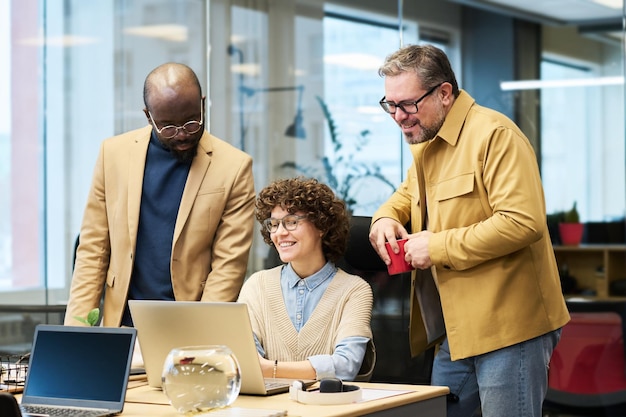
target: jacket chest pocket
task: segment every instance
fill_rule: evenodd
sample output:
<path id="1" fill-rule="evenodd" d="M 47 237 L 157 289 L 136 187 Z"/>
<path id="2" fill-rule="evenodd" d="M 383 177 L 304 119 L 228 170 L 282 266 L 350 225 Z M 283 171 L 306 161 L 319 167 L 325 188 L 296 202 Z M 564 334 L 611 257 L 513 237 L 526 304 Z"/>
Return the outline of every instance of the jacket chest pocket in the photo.
<path id="1" fill-rule="evenodd" d="M 479 199 L 479 195 L 475 189 L 476 185 L 473 173 L 468 173 L 459 175 L 455 177 L 444 180 L 437 184 L 434 194 L 434 198 L 436 202 L 439 221 L 442 229 L 447 229 L 455 227 L 459 227 L 478 222 L 485 218 Z"/>
<path id="2" fill-rule="evenodd" d="M 436 201 L 440 202 L 464 196 L 473 192 L 474 188 L 474 177 L 473 173 L 468 173 L 449 179 L 444 180 L 437 185 L 435 196 Z"/>

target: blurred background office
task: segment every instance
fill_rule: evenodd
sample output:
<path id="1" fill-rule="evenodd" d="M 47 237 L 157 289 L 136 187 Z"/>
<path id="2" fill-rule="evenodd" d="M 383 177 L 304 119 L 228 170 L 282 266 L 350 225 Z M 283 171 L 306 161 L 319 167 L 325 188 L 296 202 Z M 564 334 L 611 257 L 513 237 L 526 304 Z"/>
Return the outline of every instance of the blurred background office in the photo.
<path id="1" fill-rule="evenodd" d="M 568 209 L 575 200 L 584 222 L 603 222 L 623 219 L 626 207 L 623 0 L 414 0 L 410 1 L 326 0 L 0 0 L 0 307 L 8 311 L 13 306 L 62 306 L 68 295 L 75 245 L 99 143 L 105 138 L 144 125 L 142 84 L 149 70 L 166 61 L 184 62 L 198 72 L 207 100 L 207 129 L 252 155 L 257 190 L 276 178 L 300 174 L 315 176 L 332 186 L 348 203 L 354 215 L 369 216 L 403 179 L 410 164 L 410 154 L 396 125 L 377 105 L 385 90 L 376 70 L 386 56 L 404 43 L 432 43 L 448 52 L 461 86 L 481 104 L 502 111 L 519 124 L 536 149 L 544 183 L 548 213 Z M 247 274 L 263 268 L 269 252 L 256 233 Z"/>

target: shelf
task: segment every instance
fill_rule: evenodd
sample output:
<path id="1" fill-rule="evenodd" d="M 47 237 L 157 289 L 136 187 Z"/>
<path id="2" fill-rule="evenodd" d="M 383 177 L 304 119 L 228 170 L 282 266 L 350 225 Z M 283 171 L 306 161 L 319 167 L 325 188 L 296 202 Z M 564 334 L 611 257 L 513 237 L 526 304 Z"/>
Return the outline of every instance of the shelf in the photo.
<path id="1" fill-rule="evenodd" d="M 615 281 L 626 278 L 626 244 L 585 244 L 577 246 L 553 246 L 559 270 L 567 269 L 570 275 L 576 279 L 578 289 L 589 295 L 593 295 L 604 298 L 616 295 L 610 293 L 610 284 Z"/>

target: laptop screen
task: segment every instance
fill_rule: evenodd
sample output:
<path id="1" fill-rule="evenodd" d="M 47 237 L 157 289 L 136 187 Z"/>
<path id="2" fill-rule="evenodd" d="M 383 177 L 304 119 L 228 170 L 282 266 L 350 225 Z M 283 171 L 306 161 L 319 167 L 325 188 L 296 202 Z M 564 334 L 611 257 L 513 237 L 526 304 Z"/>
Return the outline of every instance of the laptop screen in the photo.
<path id="1" fill-rule="evenodd" d="M 50 403 L 44 399 L 57 399 L 50 404 L 66 404 L 62 399 L 83 401 L 110 402 L 124 402 L 129 370 L 136 333 L 135 329 L 123 328 L 82 327 L 47 325 L 39 325 L 36 329 L 22 402 L 27 403 L 36 396 L 36 403 Z"/>

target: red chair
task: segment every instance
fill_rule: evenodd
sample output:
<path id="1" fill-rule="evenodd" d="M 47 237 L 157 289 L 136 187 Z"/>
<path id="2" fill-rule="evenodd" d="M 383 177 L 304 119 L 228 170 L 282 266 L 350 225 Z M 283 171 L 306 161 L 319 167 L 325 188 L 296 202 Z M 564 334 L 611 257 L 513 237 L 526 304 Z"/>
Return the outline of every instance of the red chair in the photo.
<path id="1" fill-rule="evenodd" d="M 543 410 L 549 415 L 553 413 L 562 413 L 591 416 L 626 416 L 626 352 L 624 344 L 626 301 L 608 300 L 597 301 L 567 301 L 572 319 L 563 329 L 561 339 L 552 356 L 549 372 L 549 386 Z"/>

